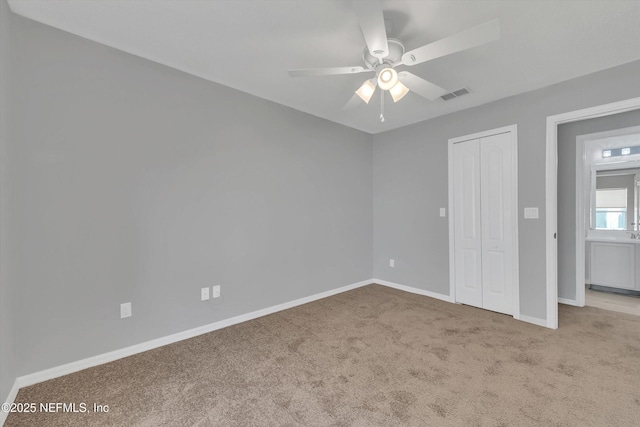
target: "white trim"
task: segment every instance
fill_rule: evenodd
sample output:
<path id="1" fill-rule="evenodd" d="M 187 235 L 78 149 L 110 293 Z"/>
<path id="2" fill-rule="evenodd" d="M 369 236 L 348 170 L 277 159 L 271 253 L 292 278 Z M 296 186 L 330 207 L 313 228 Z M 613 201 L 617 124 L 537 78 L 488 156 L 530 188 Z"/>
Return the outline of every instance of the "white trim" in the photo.
<path id="1" fill-rule="evenodd" d="M 558 297 L 558 303 L 573 305 L 583 307 L 585 304 L 585 284 L 586 280 L 585 275 L 586 262 L 585 247 L 585 231 L 587 219 L 585 213 L 585 165 L 586 161 L 585 142 L 581 135 L 576 138 L 576 200 L 576 233 L 575 237 L 576 251 L 576 286 L 575 301 L 571 302 L 564 302 L 568 299 Z"/>
<path id="2" fill-rule="evenodd" d="M 577 298 L 575 300 L 564 298 L 562 298 L 558 297 L 558 303 L 559 303 L 567 305 L 582 307 L 584 307 L 584 301 L 581 305 Z M 583 293 L 583 298 L 584 296 L 584 291 Z"/>
<path id="3" fill-rule="evenodd" d="M 14 402 L 20 388 L 18 381 L 16 380 L 13 385 L 13 386 L 4 402 L 8 403 L 12 403 Z M 2 410 L 0 410 L 0 426 L 3 426 L 9 413 Z"/>
<path id="4" fill-rule="evenodd" d="M 515 208 L 515 212 L 513 224 L 514 254 L 515 264 L 513 270 L 513 281 L 514 285 L 513 292 L 513 317 L 520 320 L 519 263 L 519 235 L 518 231 L 519 227 L 518 176 L 518 141 L 517 124 L 512 125 L 449 139 L 448 142 L 448 203 L 449 215 L 448 219 L 449 225 L 449 285 L 451 302 L 456 302 L 455 287 L 455 268 L 454 237 L 453 174 L 453 145 L 461 142 L 507 133 L 511 133 L 513 148 L 513 154 L 512 164 L 514 168 L 514 175 L 515 183 L 512 196 Z"/>
<path id="5" fill-rule="evenodd" d="M 400 290 L 411 293 L 425 296 L 441 300 L 447 302 L 453 303 L 454 301 L 452 297 L 448 295 L 437 293 L 430 291 L 408 286 L 399 284 L 396 283 L 374 278 L 371 283 L 382 285 Z"/>
<path id="6" fill-rule="evenodd" d="M 545 326 L 552 329 L 557 329 L 558 325 L 557 298 L 557 194 L 557 127 L 558 123 L 553 117 L 547 117 L 545 157 L 546 157 L 545 174 L 545 250 L 546 259 L 545 261 L 546 277 L 546 322 Z"/>
<path id="7" fill-rule="evenodd" d="M 557 126 L 564 123 L 605 116 L 640 109 L 640 97 L 626 100 L 546 117 L 546 163 L 545 184 L 546 238 L 546 326 L 556 330 L 558 326 L 557 267 L 557 241 L 553 234 L 557 232 Z"/>
<path id="8" fill-rule="evenodd" d="M 547 327 L 547 320 L 542 318 L 538 318 L 524 315 L 521 315 L 519 320 L 539 326 L 543 327 Z"/>
<path id="9" fill-rule="evenodd" d="M 467 135 L 462 136 L 449 139 L 449 143 L 453 144 L 470 140 L 493 136 L 500 134 L 512 132 L 517 129 L 517 125 L 514 124 L 498 128 Z"/>
<path id="10" fill-rule="evenodd" d="M 517 125 L 508 126 L 510 129 L 513 142 L 513 157 L 512 164 L 514 168 L 514 177 L 515 183 L 513 187 L 513 201 L 515 208 L 514 222 L 513 226 L 514 250 L 514 256 L 515 262 L 513 267 L 514 271 L 515 285 L 513 289 L 514 307 L 513 317 L 516 319 L 521 320 L 520 311 L 520 301 L 519 260 L 519 220 L 520 216 L 519 207 L 519 201 L 518 197 L 519 193 L 519 172 L 518 165 L 519 161 L 518 152 L 518 136 Z"/>
<path id="11" fill-rule="evenodd" d="M 120 359 L 217 330 L 311 302 L 371 284 L 377 284 L 441 300 L 447 302 L 454 302 L 450 296 L 386 281 L 379 279 L 370 279 L 277 305 L 230 318 L 145 342 L 80 360 L 19 377 L 15 381 L 13 387 L 4 402 L 12 403 L 15 399 L 20 388 L 28 386 Z M 0 411 L 0 427 L 3 423 L 8 414 Z"/>
<path id="12" fill-rule="evenodd" d="M 35 384 L 123 358 L 220 329 L 281 311 L 354 289 L 371 284 L 377 284 L 411 293 L 429 297 L 451 303 L 455 302 L 451 296 L 374 278 L 295 300 L 209 324 L 135 345 L 44 370 L 23 376 L 17 378 L 5 402 L 13 403 L 20 389 Z M 534 324 L 545 326 L 541 320 L 520 315 L 519 319 Z M 4 424 L 8 414 L 0 410 L 0 426 Z"/>
<path id="13" fill-rule="evenodd" d="M 452 140 L 449 140 L 448 145 L 448 218 L 449 240 L 449 284 L 450 292 L 449 294 L 452 302 L 456 302 L 455 283 L 455 265 L 453 261 L 455 257 L 454 243 L 455 233 L 453 212 L 454 214 L 453 192 L 454 194 L 453 181 L 453 144 Z"/>
<path id="14" fill-rule="evenodd" d="M 121 349 L 98 355 L 19 377 L 15 380 L 14 384 L 5 401 L 9 403 L 13 403 L 18 393 L 20 388 L 32 385 L 123 358 L 210 332 L 281 311 L 354 289 L 371 284 L 377 284 L 411 293 L 429 297 L 447 302 L 455 303 L 451 296 L 383 280 L 374 278 L 299 299 L 216 322 Z M 520 315 L 519 319 L 536 325 L 545 326 L 542 320 Z M 6 420 L 8 413 L 0 411 L 0 427 Z"/>
<path id="15" fill-rule="evenodd" d="M 55 367 L 16 378 L 16 383 L 19 388 L 31 385 L 116 360 L 180 341 L 200 335 L 281 311 L 357 288 L 367 285 L 372 284 L 372 280 L 366 280 L 349 285 L 280 304 L 198 327 L 124 348 Z"/>

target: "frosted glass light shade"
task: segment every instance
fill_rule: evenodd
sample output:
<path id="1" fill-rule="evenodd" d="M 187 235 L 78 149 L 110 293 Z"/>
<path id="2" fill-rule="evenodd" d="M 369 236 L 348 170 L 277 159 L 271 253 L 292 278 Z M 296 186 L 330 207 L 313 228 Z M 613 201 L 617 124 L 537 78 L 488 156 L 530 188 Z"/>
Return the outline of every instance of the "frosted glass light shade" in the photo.
<path id="1" fill-rule="evenodd" d="M 409 90 L 405 85 L 398 81 L 389 91 L 394 102 L 398 102 L 401 99 L 408 93 L 409 93 Z"/>
<path id="2" fill-rule="evenodd" d="M 389 90 L 397 84 L 398 80 L 398 75 L 396 71 L 392 68 L 385 68 L 378 74 L 378 86 L 383 90 Z"/>
<path id="3" fill-rule="evenodd" d="M 366 80 L 359 89 L 355 92 L 364 102 L 368 104 L 372 96 L 375 91 L 375 86 L 370 80 Z"/>

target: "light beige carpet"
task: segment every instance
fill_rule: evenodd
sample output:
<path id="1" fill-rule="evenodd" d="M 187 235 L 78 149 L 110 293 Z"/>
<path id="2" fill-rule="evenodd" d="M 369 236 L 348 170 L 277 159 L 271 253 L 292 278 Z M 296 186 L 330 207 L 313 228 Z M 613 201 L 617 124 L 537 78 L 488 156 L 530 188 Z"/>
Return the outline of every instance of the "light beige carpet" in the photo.
<path id="1" fill-rule="evenodd" d="M 137 426 L 280 425 L 329 426 L 391 426 L 396 425 L 439 426 L 640 426 L 640 317 L 587 308 L 560 306 L 560 329 L 554 331 L 514 320 L 510 317 L 462 305 L 456 305 L 376 285 L 371 285 L 235 326 L 22 389 L 15 402 L 84 402 L 110 405 L 109 413 L 60 413 L 10 414 L 6 426 L 79 426 L 92 425 Z"/>

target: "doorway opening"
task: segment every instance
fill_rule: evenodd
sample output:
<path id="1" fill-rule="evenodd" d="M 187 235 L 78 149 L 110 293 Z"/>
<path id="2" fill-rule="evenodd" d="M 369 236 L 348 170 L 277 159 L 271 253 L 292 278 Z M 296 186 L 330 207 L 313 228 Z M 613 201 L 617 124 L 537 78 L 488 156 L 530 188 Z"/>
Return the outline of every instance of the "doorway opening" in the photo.
<path id="1" fill-rule="evenodd" d="M 547 117 L 546 134 L 546 178 L 545 182 L 546 250 L 546 326 L 553 329 L 558 328 L 558 281 L 557 277 L 558 271 L 557 229 L 558 220 L 557 199 L 558 183 L 557 179 L 558 173 L 557 167 L 558 163 L 558 126 L 562 124 L 620 113 L 640 109 L 640 97 L 627 100 Z"/>

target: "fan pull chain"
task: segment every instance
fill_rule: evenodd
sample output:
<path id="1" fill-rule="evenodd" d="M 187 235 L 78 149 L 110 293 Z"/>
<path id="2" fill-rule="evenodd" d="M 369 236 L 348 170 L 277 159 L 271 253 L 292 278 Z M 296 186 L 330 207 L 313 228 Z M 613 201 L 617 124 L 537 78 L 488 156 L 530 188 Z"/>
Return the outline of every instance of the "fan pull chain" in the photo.
<path id="1" fill-rule="evenodd" d="M 383 122 L 385 121 L 384 114 L 384 92 L 386 92 L 382 90 L 380 91 L 381 97 L 381 106 L 380 121 Z"/>

